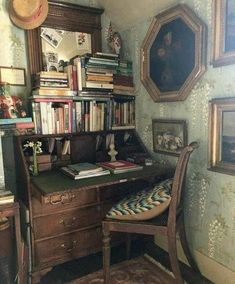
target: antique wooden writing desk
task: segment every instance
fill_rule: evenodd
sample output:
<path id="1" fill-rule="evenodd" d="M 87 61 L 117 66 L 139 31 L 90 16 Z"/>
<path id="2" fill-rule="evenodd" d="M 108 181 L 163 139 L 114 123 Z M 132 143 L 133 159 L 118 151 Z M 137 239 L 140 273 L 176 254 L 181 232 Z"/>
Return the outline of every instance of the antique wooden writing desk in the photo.
<path id="1" fill-rule="evenodd" d="M 28 229 L 27 235 L 30 252 L 30 273 L 33 283 L 38 283 L 41 277 L 55 266 L 64 262 L 94 253 L 102 250 L 102 235 L 101 222 L 112 205 L 128 194 L 147 186 L 151 182 L 157 179 L 161 179 L 173 175 L 173 170 L 161 165 L 147 166 L 138 171 L 74 180 L 61 173 L 60 167 L 67 164 L 87 161 L 93 163 L 108 160 L 105 144 L 107 133 L 103 133 L 103 146 L 96 150 L 97 133 L 92 134 L 70 134 L 66 137 L 62 136 L 56 138 L 57 143 L 63 139 L 71 139 L 71 155 L 67 161 L 60 151 L 60 147 L 56 147 L 56 152 L 51 152 L 51 170 L 40 172 L 38 176 L 31 176 L 29 170 L 29 163 L 23 145 L 29 140 L 41 140 L 46 153 L 48 142 L 54 136 L 48 135 L 24 136 L 17 136 L 15 142 L 17 177 L 17 196 L 20 201 L 22 211 L 25 210 L 25 224 Z M 130 153 L 147 153 L 135 131 L 128 131 L 128 141 L 124 141 L 126 132 L 115 133 L 116 148 L 118 152 L 118 159 L 126 159 Z M 118 233 L 112 239 L 114 245 L 124 241 Z"/>
<path id="2" fill-rule="evenodd" d="M 32 269 L 33 282 L 37 282 L 43 274 L 50 270 L 55 265 L 76 258 L 90 254 L 101 250 L 102 246 L 102 239 L 101 222 L 110 207 L 117 201 L 124 196 L 147 185 L 149 181 L 154 181 L 154 179 L 172 175 L 172 171 L 164 167 L 152 166 L 147 166 L 143 170 L 133 172 L 89 178 L 78 180 L 73 180 L 63 174 L 58 170 L 54 170 L 40 174 L 39 176 L 31 178 L 31 191 L 30 212 L 32 255 L 33 271 Z M 114 239 L 114 244 L 121 241 L 120 236 L 117 235 Z"/>

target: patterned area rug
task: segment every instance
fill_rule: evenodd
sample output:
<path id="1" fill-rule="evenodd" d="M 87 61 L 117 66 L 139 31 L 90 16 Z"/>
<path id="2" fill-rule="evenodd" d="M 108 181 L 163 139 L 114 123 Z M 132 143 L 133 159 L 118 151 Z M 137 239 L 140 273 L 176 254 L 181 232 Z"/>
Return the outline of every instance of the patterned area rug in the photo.
<path id="1" fill-rule="evenodd" d="M 110 284 L 154 284 L 159 284 L 172 283 L 172 277 L 168 276 L 172 273 L 168 271 L 160 264 L 148 256 L 144 256 L 140 257 L 119 263 L 111 266 L 111 279 Z M 67 283 L 70 284 L 103 284 L 103 270 L 98 271 L 93 273 L 82 277 Z"/>

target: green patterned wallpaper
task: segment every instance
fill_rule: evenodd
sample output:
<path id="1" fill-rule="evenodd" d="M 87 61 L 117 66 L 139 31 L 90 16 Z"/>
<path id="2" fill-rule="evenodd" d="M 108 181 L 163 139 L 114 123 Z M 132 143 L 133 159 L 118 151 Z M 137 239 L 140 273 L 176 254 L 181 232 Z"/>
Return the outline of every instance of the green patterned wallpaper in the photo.
<path id="1" fill-rule="evenodd" d="M 176 1 L 176 3 L 184 3 L 191 7 L 196 13 L 208 25 L 207 54 L 207 71 L 193 89 L 185 101 L 181 102 L 159 103 L 154 103 L 142 84 L 140 80 L 140 48 L 149 26 L 151 22 L 151 18 L 121 33 L 124 44 L 124 49 L 125 57 L 133 60 L 134 68 L 134 76 L 136 88 L 137 100 L 137 128 L 147 147 L 152 151 L 152 118 L 186 119 L 188 124 L 189 142 L 196 140 L 200 142 L 200 147 L 192 157 L 189 167 L 187 178 L 187 189 L 185 199 L 185 206 L 187 233 L 191 244 L 193 248 L 234 271 L 235 269 L 235 177 L 224 174 L 215 173 L 207 170 L 208 125 L 208 101 L 213 98 L 224 97 L 235 97 L 235 65 L 226 66 L 219 68 L 214 68 L 210 65 L 212 28 L 212 0 L 189 0 L 185 1 Z M 163 163 L 175 163 L 175 158 L 170 157 L 153 153 L 156 159 Z"/>

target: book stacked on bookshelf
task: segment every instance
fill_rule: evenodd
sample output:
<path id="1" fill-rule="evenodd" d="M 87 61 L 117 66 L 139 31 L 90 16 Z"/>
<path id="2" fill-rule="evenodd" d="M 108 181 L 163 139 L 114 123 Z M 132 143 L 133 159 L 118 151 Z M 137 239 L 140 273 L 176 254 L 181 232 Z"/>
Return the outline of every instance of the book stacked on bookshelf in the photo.
<path id="1" fill-rule="evenodd" d="M 134 90 L 133 75 L 133 71 L 132 62 L 127 60 L 126 61 L 122 60 L 120 60 L 118 65 L 117 68 L 117 74 L 114 75 L 114 90 L 113 88 L 114 93 L 120 94 L 129 92 L 133 92 Z"/>
<path id="2" fill-rule="evenodd" d="M 110 100 L 106 99 L 98 98 L 99 99 L 94 98 L 93 99 L 85 100 L 74 101 L 73 106 L 73 131 L 75 132 L 86 131 L 102 131 L 111 129 L 111 118 L 110 107 L 111 105 Z"/>
<path id="3" fill-rule="evenodd" d="M 0 190 L 0 205 L 11 203 L 15 202 L 14 201 L 14 196 L 11 191 L 7 190 Z"/>
<path id="4" fill-rule="evenodd" d="M 103 167 L 90 163 L 84 162 L 86 163 L 82 163 L 72 164 L 61 168 L 61 170 L 63 173 L 76 180 L 78 179 L 82 179 L 87 178 L 101 176 L 110 174 L 110 171 L 103 168 Z"/>
<path id="5" fill-rule="evenodd" d="M 32 110 L 33 120 L 35 124 L 35 130 L 36 134 L 55 134 L 70 133 L 72 130 L 72 100 L 67 98 L 60 99 L 56 98 L 34 98 L 32 102 Z"/>
<path id="6" fill-rule="evenodd" d="M 17 122 L 17 124 L 24 123 L 30 123 L 32 122 L 32 118 L 30 117 L 24 117 L 20 118 L 10 118 L 0 119 L 0 125 L 16 124 Z"/>
<path id="7" fill-rule="evenodd" d="M 68 86 L 70 90 L 73 94 L 75 96 L 76 96 L 78 91 L 78 87 L 77 70 L 77 66 L 70 63 L 70 64 L 64 67 L 64 72 L 67 73 L 68 81 Z"/>
<path id="8" fill-rule="evenodd" d="M 116 161 L 104 162 L 100 162 L 99 165 L 104 168 L 105 168 L 111 171 L 112 173 L 117 174 L 121 173 L 135 171 L 144 169 L 143 168 L 143 166 L 135 164 L 134 163 L 123 160 L 118 160 Z"/>
<path id="9" fill-rule="evenodd" d="M 121 95 L 120 98 L 116 96 L 113 102 L 112 111 L 112 128 L 113 130 L 124 129 L 131 129 L 135 128 L 135 98 L 132 96 L 127 96 Z"/>
<path id="10" fill-rule="evenodd" d="M 52 71 L 42 71 L 38 73 L 35 76 L 34 84 L 32 94 L 34 96 L 70 96 L 77 95 L 69 88 L 68 83 L 68 77 L 67 73 L 64 73 Z"/>
<path id="11" fill-rule="evenodd" d="M 116 73 L 116 69 L 118 65 L 118 55 L 106 53 L 98 52 L 93 55 L 87 54 L 82 56 L 78 56 L 72 59 L 73 64 L 77 66 L 77 73 L 78 91 L 88 90 L 92 90 L 113 91 L 113 74 Z"/>

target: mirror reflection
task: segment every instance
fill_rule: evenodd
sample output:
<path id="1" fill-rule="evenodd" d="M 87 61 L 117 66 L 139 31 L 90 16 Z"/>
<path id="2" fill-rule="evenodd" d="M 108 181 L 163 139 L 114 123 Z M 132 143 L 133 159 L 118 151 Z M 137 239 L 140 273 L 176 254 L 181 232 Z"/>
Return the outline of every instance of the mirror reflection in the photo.
<path id="1" fill-rule="evenodd" d="M 68 31 L 49 28 L 43 27 L 45 28 L 41 28 L 41 35 L 40 33 L 41 38 L 43 57 L 43 67 L 44 71 L 62 71 L 66 63 L 70 61 L 70 59 L 78 55 L 81 55 L 87 53 L 91 53 L 91 35 L 86 33 L 80 32 L 74 32 Z M 62 70 L 59 69 L 62 68 Z"/>

